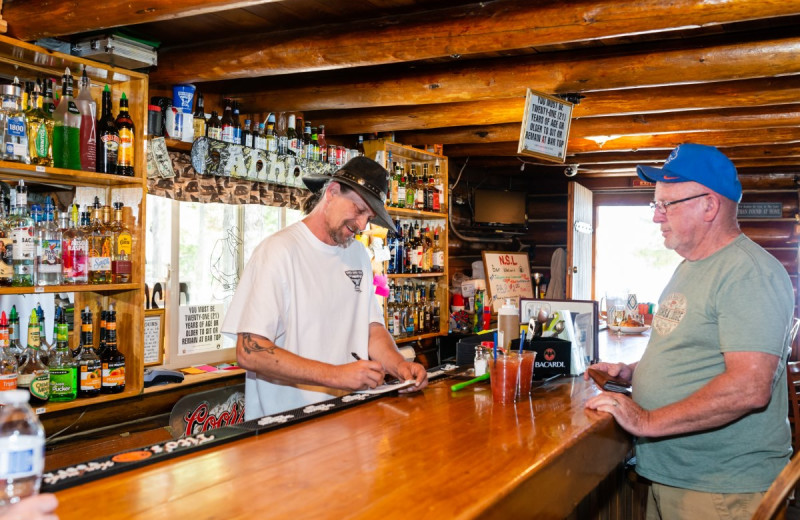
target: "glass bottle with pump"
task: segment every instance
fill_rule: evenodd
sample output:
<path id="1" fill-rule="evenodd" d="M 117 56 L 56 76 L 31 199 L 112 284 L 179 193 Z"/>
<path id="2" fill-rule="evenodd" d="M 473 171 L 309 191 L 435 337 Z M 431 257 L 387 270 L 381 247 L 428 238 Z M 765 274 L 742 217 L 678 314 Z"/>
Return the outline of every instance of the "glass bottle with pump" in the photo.
<path id="1" fill-rule="evenodd" d="M 73 97 L 73 80 L 68 67 L 62 77 L 62 97 L 56 108 L 53 117 L 54 121 L 53 140 L 53 163 L 54 167 L 81 170 L 80 145 L 80 128 L 82 121 L 82 117 Z"/>
<path id="2" fill-rule="evenodd" d="M 43 404 L 49 399 L 49 368 L 41 361 L 39 347 L 40 349 L 40 332 L 37 312 L 33 308 L 28 324 L 28 343 L 26 351 L 27 358 L 24 364 L 19 368 L 18 383 L 18 387 L 25 389 L 30 393 L 30 403 L 36 405 Z"/>
<path id="3" fill-rule="evenodd" d="M 118 351 L 117 346 L 116 323 L 116 313 L 112 303 L 109 307 L 106 324 L 106 348 L 101 358 L 102 366 L 102 389 L 103 393 L 119 393 L 125 390 L 125 372 L 126 368 L 124 355 Z"/>
<path id="4" fill-rule="evenodd" d="M 2 100 L 1 117 L 3 141 L 2 160 L 21 162 L 26 164 L 30 163 L 28 136 L 28 125 L 27 116 L 23 109 L 21 96 L 23 91 L 16 76 L 13 84 L 2 86 Z"/>
<path id="5" fill-rule="evenodd" d="M 78 393 L 79 397 L 94 397 L 99 395 L 101 391 L 102 373 L 102 364 L 93 345 L 93 335 L 92 314 L 88 305 L 81 313 L 81 325 L 80 342 L 78 360 L 80 379 Z"/>
<path id="6" fill-rule="evenodd" d="M 60 285 L 62 281 L 63 258 L 62 253 L 62 233 L 54 221 L 54 209 L 50 198 L 48 195 L 44 208 L 43 221 L 38 227 L 36 234 L 36 247 L 37 251 L 36 266 L 36 284 L 41 286 L 52 285 Z"/>
<path id="7" fill-rule="evenodd" d="M 96 103 L 92 97 L 90 89 L 91 84 L 86 72 L 86 67 L 84 66 L 80 82 L 80 91 L 78 96 L 75 101 L 81 116 L 80 137 L 80 151 L 81 169 L 85 171 L 96 171 L 96 142 L 97 138 L 96 131 L 96 124 L 97 108 Z"/>
<path id="8" fill-rule="evenodd" d="M 52 152 L 51 147 L 54 122 L 52 118 L 43 108 L 39 107 L 39 98 L 40 88 L 36 84 L 32 93 L 31 107 L 26 113 L 28 124 L 28 143 L 30 160 L 31 164 L 43 166 L 52 166 Z"/>
<path id="9" fill-rule="evenodd" d="M 102 95 L 101 102 L 101 108 L 102 112 L 96 126 L 96 170 L 101 173 L 116 174 L 120 142 L 120 135 L 112 111 L 112 106 L 111 91 L 108 85 L 105 85 Z"/>
<path id="10" fill-rule="evenodd" d="M 78 384 L 78 367 L 70 352 L 68 341 L 68 328 L 65 311 L 60 307 L 56 307 L 56 329 L 55 348 L 49 359 L 50 383 L 50 395 L 49 400 L 56 402 L 71 401 L 77 398 Z"/>
<path id="11" fill-rule="evenodd" d="M 34 264 L 36 253 L 34 239 L 34 223 L 28 211 L 27 202 L 27 188 L 21 179 L 16 189 L 16 214 L 11 218 L 12 237 L 13 271 L 12 286 L 19 287 L 26 287 L 33 286 Z"/>
<path id="12" fill-rule="evenodd" d="M 129 113 L 129 103 L 126 95 L 123 91 L 119 104 L 120 111 L 115 120 L 115 125 L 119 132 L 119 144 L 116 174 L 126 176 L 134 176 L 135 147 L 135 127 Z"/>
<path id="13" fill-rule="evenodd" d="M 9 323 L 4 310 L 0 314 L 0 392 L 17 389 L 18 367 L 17 358 L 11 350 L 10 346 Z"/>

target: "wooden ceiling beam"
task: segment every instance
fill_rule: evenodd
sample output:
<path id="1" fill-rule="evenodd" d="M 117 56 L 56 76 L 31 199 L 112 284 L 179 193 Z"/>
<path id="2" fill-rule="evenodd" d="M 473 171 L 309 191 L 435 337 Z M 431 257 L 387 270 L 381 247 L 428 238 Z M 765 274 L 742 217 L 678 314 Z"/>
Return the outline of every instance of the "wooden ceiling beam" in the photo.
<path id="1" fill-rule="evenodd" d="M 609 139 L 627 136 L 698 132 L 721 130 L 744 130 L 800 126 L 800 104 L 779 105 L 781 106 L 701 111 L 696 111 L 604 117 L 584 118 L 573 121 L 570 130 L 570 144 L 575 139 Z M 411 146 L 431 144 L 454 144 L 485 143 L 519 139 L 520 131 L 520 123 L 507 123 L 505 124 L 458 127 L 416 132 L 401 132 L 394 134 L 397 141 Z"/>
<path id="2" fill-rule="evenodd" d="M 570 162 L 573 155 L 581 153 L 608 151 L 623 152 L 654 149 L 669 150 L 682 143 L 691 142 L 710 144 L 721 147 L 774 144 L 779 143 L 789 144 L 800 143 L 800 127 L 754 129 L 747 132 L 735 131 L 712 131 L 700 133 L 679 133 L 652 135 L 626 136 L 608 141 L 601 146 L 590 140 L 578 138 L 570 138 L 567 148 L 567 162 Z M 518 145 L 517 141 L 480 144 L 457 144 L 444 146 L 444 155 L 451 157 L 478 156 L 515 155 Z"/>
<path id="3" fill-rule="evenodd" d="M 280 0 L 151 0 L 145 2 L 112 1 L 92 2 L 38 0 L 16 0 L 2 5 L 2 15 L 8 26 L 8 35 L 23 40 L 29 41 L 41 38 L 66 35 L 107 29 L 111 28 L 199 15 L 275 2 Z"/>
<path id="4" fill-rule="evenodd" d="M 617 50 L 605 52 L 553 53 L 547 55 L 503 58 L 455 67 L 450 65 L 432 70 L 411 70 L 367 77 L 321 83 L 317 80 L 304 85 L 301 81 L 289 87 L 271 88 L 263 83 L 257 92 L 228 93 L 250 111 L 299 111 L 445 103 L 504 98 L 517 92 L 521 97 L 531 85 L 544 93 L 566 93 L 719 81 L 800 74 L 800 36 L 779 39 L 707 46 L 694 41 L 696 47 L 661 50 L 654 48 L 622 54 Z"/>
<path id="5" fill-rule="evenodd" d="M 610 90 L 586 93 L 586 98 L 573 107 L 573 124 L 587 117 L 658 113 L 664 111 L 735 108 L 796 103 L 800 98 L 800 76 L 788 76 L 779 78 L 764 78 L 747 80 L 619 90 Z M 308 111 L 304 114 L 313 121 L 325 122 L 327 135 L 351 135 L 362 133 L 418 130 L 475 125 L 475 121 L 488 125 L 523 121 L 524 97 L 413 106 L 400 106 L 339 110 Z"/>
<path id="6" fill-rule="evenodd" d="M 325 70 L 345 67 L 372 66 L 447 57 L 455 58 L 485 53 L 551 46 L 572 42 L 618 38 L 632 35 L 770 18 L 798 14 L 798 8 L 791 3 L 732 0 L 717 3 L 700 0 L 644 0 L 622 3 L 611 0 L 534 3 L 523 0 L 499 0 L 443 9 L 341 24 L 209 42 L 189 48 L 164 49 L 160 65 L 150 78 L 156 84 L 211 81 Z M 46 0 L 34 0 L 38 5 Z"/>

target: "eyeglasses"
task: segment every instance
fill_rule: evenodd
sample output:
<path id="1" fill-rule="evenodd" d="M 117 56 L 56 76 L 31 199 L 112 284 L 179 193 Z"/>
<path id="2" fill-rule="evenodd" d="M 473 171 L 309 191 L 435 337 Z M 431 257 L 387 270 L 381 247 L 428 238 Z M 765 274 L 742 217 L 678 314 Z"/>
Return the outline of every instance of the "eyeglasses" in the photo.
<path id="1" fill-rule="evenodd" d="M 652 210 L 661 212 L 666 213 L 669 206 L 701 197 L 709 195 L 709 193 L 704 193 L 696 195 L 685 198 L 672 201 L 651 201 L 649 205 Z"/>

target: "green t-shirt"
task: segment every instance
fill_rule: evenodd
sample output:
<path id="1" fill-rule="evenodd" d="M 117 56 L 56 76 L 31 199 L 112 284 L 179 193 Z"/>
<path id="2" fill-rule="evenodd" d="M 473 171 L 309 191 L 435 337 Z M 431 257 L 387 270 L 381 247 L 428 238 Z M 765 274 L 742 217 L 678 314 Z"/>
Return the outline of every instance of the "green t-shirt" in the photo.
<path id="1" fill-rule="evenodd" d="M 681 262 L 660 298 L 659 309 L 653 321 L 650 341 L 633 377 L 633 398 L 643 408 L 653 410 L 683 399 L 697 391 L 725 369 L 723 353 L 749 351 L 765 352 L 781 357 L 781 363 L 773 385 L 772 397 L 767 408 L 750 413 L 727 425 L 706 431 L 663 438 L 638 438 L 637 443 L 637 472 L 648 479 L 666 485 L 705 492 L 728 493 L 758 492 L 766 490 L 790 459 L 791 450 L 785 365 L 788 352 L 788 332 L 791 325 L 794 305 L 793 289 L 785 268 L 772 256 L 743 234 L 731 243 L 704 260 Z"/>

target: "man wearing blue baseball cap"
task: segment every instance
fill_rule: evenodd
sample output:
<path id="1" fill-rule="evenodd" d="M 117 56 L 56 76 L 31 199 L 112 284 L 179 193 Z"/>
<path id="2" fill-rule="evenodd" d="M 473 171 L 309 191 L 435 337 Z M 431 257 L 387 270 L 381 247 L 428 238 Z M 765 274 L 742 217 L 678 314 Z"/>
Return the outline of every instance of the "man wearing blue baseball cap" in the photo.
<path id="1" fill-rule="evenodd" d="M 785 268 L 775 258 L 739 231 L 736 212 L 743 192 L 734 164 L 715 147 L 697 144 L 682 144 L 673 150 L 662 168 L 638 166 L 638 176 L 656 184 L 652 207 L 667 248 L 674 250 L 684 258 L 662 293 L 647 348 L 641 360 L 633 365 L 600 363 L 592 367 L 632 382 L 633 397 L 604 392 L 588 401 L 586 407 L 611 413 L 622 427 L 637 437 L 636 472 L 652 482 L 646 518 L 750 518 L 764 493 L 789 460 L 791 451 L 785 378 L 794 303 L 793 289 Z"/>

